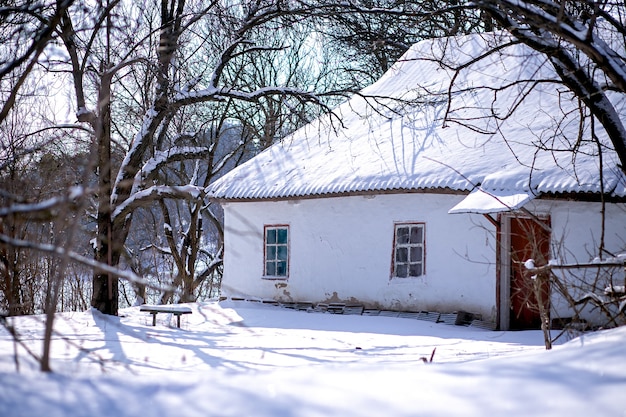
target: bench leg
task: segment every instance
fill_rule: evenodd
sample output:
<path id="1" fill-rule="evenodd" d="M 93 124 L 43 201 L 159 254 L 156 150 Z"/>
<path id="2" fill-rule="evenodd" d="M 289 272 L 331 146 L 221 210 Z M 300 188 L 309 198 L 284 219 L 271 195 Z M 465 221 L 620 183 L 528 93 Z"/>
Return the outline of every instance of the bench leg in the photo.
<path id="1" fill-rule="evenodd" d="M 180 328 L 180 322 L 181 314 L 176 314 L 177 320 L 177 327 Z"/>
<path id="2" fill-rule="evenodd" d="M 156 317 L 157 313 L 155 312 L 151 312 L 151 313 L 153 317 L 153 324 L 151 325 L 156 326 Z"/>

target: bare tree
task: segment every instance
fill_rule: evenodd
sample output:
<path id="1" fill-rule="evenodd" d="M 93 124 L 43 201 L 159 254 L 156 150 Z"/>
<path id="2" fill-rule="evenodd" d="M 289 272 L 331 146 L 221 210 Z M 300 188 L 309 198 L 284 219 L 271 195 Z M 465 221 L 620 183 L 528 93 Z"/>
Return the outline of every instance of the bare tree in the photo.
<path id="1" fill-rule="evenodd" d="M 344 72 L 352 77 L 351 82 L 356 86 L 363 86 L 375 81 L 396 62 L 409 47 L 420 40 L 481 32 L 485 31 L 485 21 L 476 9 L 462 7 L 460 0 L 431 1 L 358 0 L 345 5 L 335 4 L 335 9 L 319 22 L 318 28 L 332 53 L 341 59 Z"/>
<path id="2" fill-rule="evenodd" d="M 303 102 L 320 102 L 317 97 L 298 88 L 286 87 L 265 87 L 250 89 L 236 82 L 222 85 L 230 80 L 225 76 L 230 65 L 243 66 L 239 63 L 249 55 L 257 55 L 277 48 L 257 45 L 251 40 L 251 31 L 268 30 L 274 25 L 282 25 L 281 17 L 287 13 L 279 4 L 268 3 L 223 5 L 216 2 L 205 5 L 188 5 L 182 1 L 162 5 L 158 24 L 154 32 L 145 34 L 146 43 L 158 36 L 158 49 L 144 53 L 145 49 L 141 43 L 122 50 L 110 46 L 114 39 L 120 39 L 123 33 L 110 10 L 120 6 L 116 1 L 100 7 L 92 29 L 86 33 L 75 29 L 70 14 L 65 14 L 61 27 L 61 36 L 69 54 L 79 120 L 90 125 L 98 144 L 98 231 L 96 260 L 109 265 L 118 265 L 132 222 L 132 213 L 136 208 L 164 198 L 197 200 L 199 206 L 202 196 L 202 186 L 193 184 L 174 186 L 163 184 L 151 184 L 162 167 L 177 161 L 209 157 L 210 148 L 178 146 L 172 138 L 181 127 L 175 124 L 185 109 L 205 103 L 218 102 L 229 99 L 256 102 L 266 97 L 277 95 L 292 96 Z M 130 69 L 146 64 L 150 82 L 155 89 L 143 104 L 145 111 L 140 129 L 135 135 L 114 176 L 111 155 L 112 128 L 111 107 L 113 90 Z M 213 70 L 207 73 L 205 78 L 185 79 L 179 63 L 197 60 L 195 54 L 203 52 L 203 41 L 193 42 L 193 49 L 182 47 L 190 31 L 199 29 L 199 22 L 207 19 L 212 22 L 212 32 L 219 27 L 223 36 L 219 55 L 210 59 Z M 104 274 L 95 274 L 92 305 L 102 311 L 111 314 L 117 313 L 117 278 Z M 92 88 L 87 81 L 94 75 L 97 81 Z M 92 60 L 99 60 L 99 67 L 93 72 Z M 97 100 L 88 99 L 91 90 L 97 96 Z"/>
<path id="3" fill-rule="evenodd" d="M 16 98 L 34 71 L 45 80 L 52 75 L 71 80 L 71 101 L 79 123 L 55 127 L 59 129 L 71 129 L 89 144 L 90 153 L 83 171 L 96 173 L 97 182 L 80 182 L 82 193 L 63 191 L 58 195 L 18 210 L 49 213 L 51 208 L 76 204 L 75 197 L 79 195 L 84 208 L 93 202 L 96 231 L 95 262 L 102 266 L 93 276 L 92 306 L 111 315 L 117 312 L 118 273 L 106 266 L 119 266 L 124 255 L 138 251 L 126 245 L 137 209 L 157 205 L 165 217 L 170 209 L 165 200 L 188 201 L 187 215 L 200 222 L 199 207 L 219 235 L 217 216 L 209 215 L 203 200 L 203 185 L 222 169 L 241 159 L 242 154 L 228 153 L 216 160 L 212 147 L 185 144 L 179 139 L 199 137 L 206 121 L 198 122 L 201 117 L 215 117 L 211 122 L 239 116 L 241 129 L 255 149 L 261 149 L 337 102 L 311 91 L 327 91 L 341 99 L 345 91 L 356 87 L 349 82 L 327 83 L 336 78 L 336 63 L 327 53 L 321 62 L 317 58 L 320 22 L 332 22 L 335 17 L 359 14 L 373 22 L 379 41 L 385 26 L 394 25 L 389 37 L 407 22 L 402 17 L 424 19 L 431 10 L 408 1 L 401 9 L 396 3 L 349 4 L 331 1 L 213 1 L 208 3 L 183 1 L 163 2 L 159 5 L 103 0 L 88 12 L 80 5 L 65 1 L 25 6 L 11 3 L 0 9 L 0 23 L 9 35 L 0 74 L 5 94 L 1 122 L 15 109 Z M 212 166 L 203 176 L 174 177 L 171 173 L 176 163 L 190 169 L 183 161 L 213 159 Z M 28 247 L 27 239 L 4 236 L 10 247 Z M 400 36 L 395 34 L 396 42 L 384 41 L 400 52 Z M 286 62 L 289 71 L 279 71 L 275 69 Z M 51 249 L 35 243 L 31 245 L 45 252 Z M 17 210 L 10 206 L 6 211 L 9 216 Z M 212 256 L 218 262 L 219 248 Z M 277 59 L 281 54 L 294 60 Z M 303 45 L 314 45 L 307 52 Z M 381 19 L 386 12 L 391 18 Z"/>
<path id="4" fill-rule="evenodd" d="M 27 81 L 41 60 L 41 56 L 49 45 L 55 38 L 55 32 L 60 24 L 62 17 L 73 4 L 73 0 L 33 2 L 20 2 L 12 0 L 7 0 L 0 7 L 0 58 L 0 92 L 2 100 L 2 105 L 0 109 L 0 124 L 4 121 L 15 104 L 24 87 L 30 85 Z M 28 90 L 26 94 L 33 93 Z"/>
<path id="5" fill-rule="evenodd" d="M 623 2 L 567 1 L 502 1 L 481 0 L 469 3 L 489 14 L 499 26 L 511 33 L 516 39 L 548 57 L 563 84 L 567 86 L 585 105 L 607 132 L 620 159 L 622 168 L 626 173 L 626 130 L 609 96 L 611 92 L 626 93 L 626 66 L 624 62 L 624 37 L 626 30 L 624 23 L 626 9 Z"/>
<path id="6" fill-rule="evenodd" d="M 176 136 L 177 146 L 202 147 L 212 148 L 207 157 L 197 161 L 181 161 L 162 169 L 157 178 L 159 183 L 193 183 L 204 188 L 214 179 L 273 143 L 311 119 L 315 113 L 306 104 L 288 95 L 261 97 L 258 102 L 253 104 L 230 99 L 212 107 L 186 111 L 183 117 L 199 119 L 197 134 Z M 167 199 L 158 203 L 159 211 L 150 215 L 160 218 L 167 227 L 154 236 L 156 240 L 143 250 L 135 247 L 133 254 L 156 252 L 171 259 L 171 267 L 163 269 L 161 275 L 173 275 L 167 284 L 172 288 L 159 296 L 158 300 L 163 303 L 171 301 L 194 301 L 200 296 L 217 297 L 221 280 L 223 241 L 221 222 L 221 210 L 213 204 L 201 205 L 196 201 Z M 323 81 L 326 90 L 331 89 L 324 73 L 316 66 L 319 62 L 306 45 L 309 35 L 305 30 L 294 32 L 289 28 L 276 33 L 255 36 L 256 41 L 272 48 L 261 55 L 246 57 L 225 71 L 224 76 L 229 83 L 242 85 L 252 90 L 283 83 L 312 87 L 319 91 L 319 84 Z M 284 43 L 290 44 L 290 48 L 283 48 Z"/>
<path id="7" fill-rule="evenodd" d="M 289 74 L 283 79 L 260 80 L 254 75 L 259 69 L 259 60 L 283 50 L 287 45 L 276 42 L 276 33 L 286 31 L 301 22 L 303 18 L 325 16 L 342 4 L 329 4 L 272 1 L 211 3 L 207 5 L 191 5 L 181 1 L 162 6 L 158 25 L 153 25 L 155 33 L 146 33 L 146 42 L 158 35 L 158 47 L 155 52 L 139 45 L 131 45 L 123 54 L 111 48 L 111 41 L 121 35 L 120 25 L 114 22 L 110 10 L 118 5 L 114 1 L 101 9 L 90 39 L 101 39 L 100 63 L 96 82 L 97 99 L 95 108 L 88 110 L 85 82 L 87 74 L 92 74 L 92 68 L 86 64 L 94 58 L 94 51 L 78 47 L 86 41 L 80 39 L 69 17 L 62 22 L 62 37 L 70 57 L 80 121 L 90 124 L 99 145 L 98 230 L 96 261 L 118 266 L 130 230 L 134 210 L 163 199 L 189 200 L 197 208 L 201 206 L 202 186 L 191 183 L 173 185 L 157 181 L 165 166 L 185 160 L 211 157 L 211 148 L 179 146 L 176 137 L 194 136 L 198 130 L 185 116 L 193 113 L 194 108 L 226 102 L 249 103 L 248 109 L 254 108 L 271 110 L 274 105 L 286 105 L 291 113 L 306 122 L 306 104 L 311 103 L 327 110 L 322 98 Z M 111 116 L 112 92 L 127 73 L 142 65 L 148 65 L 140 74 L 147 74 L 153 89 L 142 103 L 143 113 L 140 130 L 133 137 L 114 178 L 107 174 L 113 170 L 110 157 L 112 124 Z M 98 274 L 94 278 L 92 305 L 104 312 L 115 314 L 117 310 L 117 282 L 115 277 Z M 366 13 L 373 16 L 385 9 L 350 7 L 346 13 Z M 202 61 L 204 70 L 192 76 L 181 64 L 190 67 Z M 264 119 L 272 122 L 265 128 L 271 128 L 277 119 L 276 111 Z M 166 205 L 159 202 L 163 215 L 167 216 Z M 190 215 L 199 220 L 198 214 L 192 211 Z M 184 257 L 180 258 L 179 271 Z"/>

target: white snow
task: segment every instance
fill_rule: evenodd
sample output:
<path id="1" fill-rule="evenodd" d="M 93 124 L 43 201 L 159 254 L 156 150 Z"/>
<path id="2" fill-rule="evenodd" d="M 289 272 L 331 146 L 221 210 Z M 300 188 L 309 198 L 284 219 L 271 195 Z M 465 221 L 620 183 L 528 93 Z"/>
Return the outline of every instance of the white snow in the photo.
<path id="1" fill-rule="evenodd" d="M 587 334 L 545 352 L 540 331 L 500 332 L 401 318 L 339 315 L 301 312 L 258 303 L 232 302 L 188 304 L 194 313 L 182 317 L 181 329 L 176 328 L 173 316 L 157 314 L 157 326 L 151 327 L 152 317 L 135 307 L 122 310 L 120 317 L 104 316 L 94 311 L 58 314 L 52 358 L 53 375 L 40 374 L 20 348 L 20 373 L 15 371 L 13 341 L 5 331 L 0 332 L 0 415 L 16 417 L 44 416 L 48 417 L 213 416 L 295 417 L 488 416 L 526 417 L 531 416 L 624 416 L 626 405 L 621 399 L 626 388 L 626 348 L 626 327 Z M 40 316 L 9 319 L 21 332 L 23 341 L 39 353 L 43 326 Z M 428 359 L 436 348 L 433 363 L 423 363 Z"/>
<path id="2" fill-rule="evenodd" d="M 186 199 L 188 200 L 201 198 L 204 194 L 204 188 L 189 184 L 187 185 L 177 186 L 155 185 L 135 193 L 117 206 L 112 214 L 112 218 L 114 219 L 121 215 L 127 215 L 130 209 L 135 206 L 140 205 L 142 200 L 148 200 L 162 197 L 171 198 Z"/>
<path id="3" fill-rule="evenodd" d="M 212 150 L 214 145 L 213 144 L 209 147 L 173 147 L 163 151 L 155 151 L 154 156 L 147 161 L 136 175 L 136 181 L 151 175 L 163 165 L 173 160 L 191 159 L 195 157 L 205 157 Z"/>
<path id="4" fill-rule="evenodd" d="M 538 79 L 557 79 L 552 66 L 545 58 L 521 45 L 513 45 L 470 65 L 457 76 L 450 69 L 469 62 L 496 44 L 507 42 L 508 38 L 489 34 L 424 41 L 416 44 L 378 81 L 339 107 L 334 112 L 313 122 L 229 173 L 208 187 L 208 193 L 221 199 L 268 199 L 355 192 L 398 191 L 436 188 L 467 192 L 478 186 L 485 190 L 501 190 L 510 194 L 523 193 L 600 192 L 599 165 L 596 146 L 590 142 L 585 143 L 575 159 L 570 156 L 578 137 L 579 122 L 571 95 L 559 90 L 558 84 L 532 82 Z M 626 191 L 624 175 L 618 167 L 616 155 L 606 150 L 604 157 L 604 190 L 620 195 Z M 523 102 L 508 119 L 499 121 L 495 116 L 504 117 L 518 105 L 523 96 Z M 600 139 L 610 147 L 606 134 L 599 129 Z M 443 55 L 449 67 L 444 68 L 437 62 Z M 590 137 L 588 129 L 583 137 Z"/>
<path id="5" fill-rule="evenodd" d="M 521 207 L 534 198 L 533 195 L 527 192 L 504 192 L 501 190 L 485 190 L 477 188 L 464 199 L 447 212 L 451 214 L 458 213 L 492 213 L 504 211 L 509 211 L 517 209 Z"/>

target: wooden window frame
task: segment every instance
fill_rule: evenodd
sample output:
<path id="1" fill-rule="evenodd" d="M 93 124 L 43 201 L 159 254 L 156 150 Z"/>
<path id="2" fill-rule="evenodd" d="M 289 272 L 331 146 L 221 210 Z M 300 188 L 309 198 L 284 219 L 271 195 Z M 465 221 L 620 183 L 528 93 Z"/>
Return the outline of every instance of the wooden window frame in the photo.
<path id="1" fill-rule="evenodd" d="M 419 278 L 426 275 L 426 226 L 424 222 L 399 222 L 394 224 L 393 244 L 391 270 L 391 279 L 400 279 L 398 280 Z M 411 228 L 417 228 L 421 229 L 421 242 L 411 242 Z M 399 236 L 398 230 L 403 228 L 408 228 L 408 234 L 409 242 L 398 242 Z M 421 260 L 411 261 L 411 255 L 412 249 L 420 248 Z M 411 275 L 411 265 L 420 265 L 421 269 L 420 273 L 416 275 Z M 398 250 L 407 248 L 405 261 L 399 260 Z M 405 276 L 398 276 L 398 265 L 406 266 L 407 270 Z"/>
<path id="2" fill-rule="evenodd" d="M 291 253 L 290 246 L 290 227 L 286 224 L 280 224 L 276 225 L 265 225 L 263 235 L 263 279 L 280 280 L 285 280 L 289 278 L 290 258 Z M 278 242 L 278 235 L 275 242 L 268 242 L 268 230 L 287 230 L 287 235 L 286 242 Z M 279 247 L 283 247 L 287 250 L 286 259 L 279 259 Z M 284 274 L 277 274 L 278 264 L 285 261 Z M 268 253 L 270 248 L 274 247 L 274 254 L 272 259 L 268 259 Z M 268 264 L 274 264 L 274 274 L 268 273 Z"/>

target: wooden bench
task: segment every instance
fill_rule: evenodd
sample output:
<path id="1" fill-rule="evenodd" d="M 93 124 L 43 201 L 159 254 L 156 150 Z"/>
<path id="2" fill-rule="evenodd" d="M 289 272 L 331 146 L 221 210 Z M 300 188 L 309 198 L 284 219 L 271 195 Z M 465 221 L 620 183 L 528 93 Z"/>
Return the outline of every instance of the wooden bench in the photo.
<path id="1" fill-rule="evenodd" d="M 167 305 L 142 305 L 139 311 L 151 313 L 153 317 L 153 326 L 156 326 L 156 315 L 159 313 L 166 313 L 173 314 L 177 319 L 177 327 L 180 328 L 180 319 L 181 315 L 186 314 L 191 314 L 192 312 L 191 308 L 183 306 Z"/>

